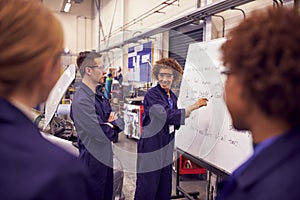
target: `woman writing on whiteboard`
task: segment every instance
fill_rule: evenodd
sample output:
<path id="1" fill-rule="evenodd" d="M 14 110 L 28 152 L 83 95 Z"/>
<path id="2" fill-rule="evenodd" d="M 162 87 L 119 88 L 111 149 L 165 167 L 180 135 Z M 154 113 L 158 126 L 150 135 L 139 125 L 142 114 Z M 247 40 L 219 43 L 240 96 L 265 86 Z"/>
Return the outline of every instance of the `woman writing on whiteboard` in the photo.
<path id="1" fill-rule="evenodd" d="M 231 115 L 234 128 L 238 130 L 251 130 L 254 146 L 253 155 L 243 164 L 234 171 L 229 179 L 222 183 L 218 188 L 217 200 L 280 200 L 284 199 L 295 200 L 300 199 L 300 191 L 298 187 L 300 183 L 300 177 L 299 173 L 300 165 L 300 108 L 299 104 L 300 98 L 300 17 L 299 11 L 283 8 L 271 8 L 256 13 L 244 21 L 231 32 L 228 39 L 222 47 L 223 59 L 226 69 L 227 80 L 225 87 L 225 100 L 229 111 Z"/>
<path id="2" fill-rule="evenodd" d="M 163 200 L 171 198 L 172 178 L 173 148 L 174 150 L 174 136 L 175 130 L 179 129 L 180 125 L 183 125 L 185 118 L 189 116 L 192 111 L 207 105 L 207 98 L 199 98 L 194 104 L 185 109 L 178 109 L 177 104 L 177 98 L 171 89 L 172 84 L 176 82 L 180 82 L 183 72 L 182 68 L 177 61 L 171 58 L 162 58 L 156 62 L 152 70 L 152 74 L 154 79 L 158 80 L 158 84 L 146 93 L 143 103 L 144 108 L 143 123 L 143 131 L 140 139 L 138 143 L 137 178 L 135 196 L 135 200 Z"/>

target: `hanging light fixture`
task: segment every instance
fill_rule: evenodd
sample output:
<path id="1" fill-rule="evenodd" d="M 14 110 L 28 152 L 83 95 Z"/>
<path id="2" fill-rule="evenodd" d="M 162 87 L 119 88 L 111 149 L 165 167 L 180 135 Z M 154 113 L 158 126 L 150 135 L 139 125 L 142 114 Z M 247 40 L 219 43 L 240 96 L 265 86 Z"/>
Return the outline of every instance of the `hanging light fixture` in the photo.
<path id="1" fill-rule="evenodd" d="M 71 0 L 67 0 L 65 3 L 63 11 L 65 12 L 69 12 L 69 11 L 71 7 Z"/>

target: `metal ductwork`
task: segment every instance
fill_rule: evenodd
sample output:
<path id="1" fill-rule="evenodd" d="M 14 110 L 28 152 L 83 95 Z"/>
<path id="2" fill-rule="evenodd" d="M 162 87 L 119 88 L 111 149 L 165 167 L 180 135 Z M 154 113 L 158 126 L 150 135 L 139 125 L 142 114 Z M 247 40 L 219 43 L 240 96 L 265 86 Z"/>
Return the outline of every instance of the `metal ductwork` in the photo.
<path id="1" fill-rule="evenodd" d="M 180 26 L 188 24 L 201 19 L 208 16 L 211 16 L 220 12 L 222 12 L 232 8 L 238 6 L 251 2 L 256 0 L 221 0 L 219 1 L 197 9 L 196 10 L 182 16 L 177 19 L 176 19 L 171 22 L 161 25 L 161 26 L 145 32 L 132 38 L 126 40 L 121 43 L 114 45 L 104 49 L 100 50 L 100 52 L 105 52 L 115 48 L 117 48 L 130 43 L 134 43 L 141 39 L 143 39 L 159 33 L 173 29 Z"/>

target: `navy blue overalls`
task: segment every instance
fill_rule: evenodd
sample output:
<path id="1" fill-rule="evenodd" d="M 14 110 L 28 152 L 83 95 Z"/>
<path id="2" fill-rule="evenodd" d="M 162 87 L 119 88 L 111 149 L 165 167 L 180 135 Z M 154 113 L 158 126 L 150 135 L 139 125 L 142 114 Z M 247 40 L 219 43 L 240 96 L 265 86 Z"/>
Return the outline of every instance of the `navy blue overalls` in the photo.
<path id="1" fill-rule="evenodd" d="M 177 96 L 170 90 L 170 97 L 168 97 L 167 92 L 158 85 L 148 91 L 145 96 L 143 103 L 144 107 L 143 126 L 143 131 L 140 139 L 138 142 L 137 178 L 135 196 L 135 200 L 165 200 L 171 198 L 172 184 L 172 168 L 174 144 L 174 136 L 175 130 L 179 129 L 180 125 L 184 123 L 184 117 L 185 113 L 184 109 L 178 109 L 177 104 Z"/>
<path id="2" fill-rule="evenodd" d="M 115 139 L 120 130 L 116 125 L 114 129 L 106 124 L 111 111 L 111 107 L 108 101 L 98 87 L 96 95 L 88 86 L 81 82 L 78 90 L 75 94 L 71 109 L 71 116 L 75 124 L 78 135 L 78 143 L 80 155 L 79 154 L 79 159 L 85 164 L 90 175 L 90 180 L 94 193 L 95 199 L 100 200 L 111 200 L 113 193 L 113 157 L 111 141 Z"/>

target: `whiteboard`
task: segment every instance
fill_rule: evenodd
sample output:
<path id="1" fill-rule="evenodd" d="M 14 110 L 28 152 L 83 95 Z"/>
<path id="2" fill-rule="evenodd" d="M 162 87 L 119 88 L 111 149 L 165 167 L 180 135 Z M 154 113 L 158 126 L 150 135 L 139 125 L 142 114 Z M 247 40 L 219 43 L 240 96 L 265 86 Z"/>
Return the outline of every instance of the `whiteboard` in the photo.
<path id="1" fill-rule="evenodd" d="M 178 101 L 178 108 L 184 108 L 194 103 L 199 97 L 205 97 L 209 99 L 207 106 L 192 112 L 189 118 L 186 118 L 185 125 L 181 126 L 175 137 L 175 146 L 192 155 L 225 172 L 230 173 L 252 154 L 252 139 L 250 133 L 245 131 L 236 131 L 232 126 L 231 118 L 225 104 L 223 97 L 223 93 L 226 76 L 220 73 L 224 68 L 221 61 L 219 49 L 225 38 L 205 42 L 190 44 L 189 47 L 182 81 Z"/>

